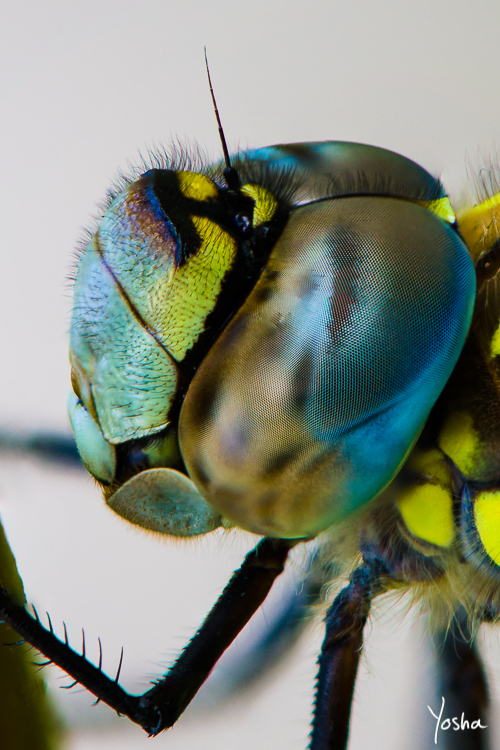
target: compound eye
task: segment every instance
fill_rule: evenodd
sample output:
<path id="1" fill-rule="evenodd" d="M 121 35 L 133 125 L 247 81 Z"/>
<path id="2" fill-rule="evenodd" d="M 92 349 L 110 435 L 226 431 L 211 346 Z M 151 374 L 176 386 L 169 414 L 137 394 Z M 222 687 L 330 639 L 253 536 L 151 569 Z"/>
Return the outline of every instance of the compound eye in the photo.
<path id="1" fill-rule="evenodd" d="M 82 462 L 91 475 L 100 483 L 109 484 L 113 481 L 116 470 L 116 455 L 114 446 L 107 442 L 103 436 L 98 424 L 94 420 L 83 403 L 72 391 L 68 403 L 68 413 L 77 446 Z"/>
<path id="2" fill-rule="evenodd" d="M 466 487 L 462 499 L 461 517 L 462 539 L 468 559 L 479 568 L 483 568 L 500 576 L 500 490 L 496 489 L 480 491 L 474 494 Z"/>

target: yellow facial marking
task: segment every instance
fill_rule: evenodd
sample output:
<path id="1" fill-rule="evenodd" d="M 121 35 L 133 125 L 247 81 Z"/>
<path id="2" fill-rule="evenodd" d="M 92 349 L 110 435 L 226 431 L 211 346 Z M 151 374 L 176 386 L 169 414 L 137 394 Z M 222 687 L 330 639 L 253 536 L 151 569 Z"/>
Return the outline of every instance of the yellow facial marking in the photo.
<path id="1" fill-rule="evenodd" d="M 477 462 L 482 447 L 482 443 L 477 432 L 474 427 L 471 415 L 465 411 L 458 411 L 450 415 L 441 432 L 439 439 L 439 446 L 444 453 L 450 457 L 461 472 L 466 476 L 471 477 L 477 468 Z"/>
<path id="2" fill-rule="evenodd" d="M 500 236 L 500 192 L 480 204 L 472 208 L 468 208 L 458 213 L 457 217 L 460 231 L 474 259 L 476 259 L 491 247 Z"/>
<path id="3" fill-rule="evenodd" d="M 210 179 L 204 175 L 185 171 L 178 171 L 177 176 L 180 190 L 186 198 L 201 201 L 206 201 L 217 198 L 218 194 L 218 189 L 216 184 Z"/>
<path id="4" fill-rule="evenodd" d="M 452 224 L 457 220 L 448 197 L 446 195 L 445 197 L 431 201 L 415 201 L 437 215 L 441 219 L 450 224 Z"/>
<path id="5" fill-rule="evenodd" d="M 172 269 L 170 277 L 163 281 L 167 294 L 158 288 L 158 297 L 168 297 L 168 305 L 165 305 L 160 329 L 165 332 L 166 344 L 169 351 L 179 362 L 195 342 L 204 329 L 206 317 L 215 307 L 225 275 L 233 263 L 237 250 L 237 242 L 214 222 L 206 218 L 193 217 L 192 221 L 202 241 L 201 247 L 182 266 Z"/>
<path id="6" fill-rule="evenodd" d="M 484 548 L 491 559 L 498 565 L 500 565 L 500 492 L 489 491 L 480 493 L 477 497 L 474 504 L 474 510 L 476 526 L 479 535 Z"/>
<path id="7" fill-rule="evenodd" d="M 272 219 L 276 211 L 278 204 L 273 195 L 265 188 L 258 185 L 248 184 L 241 187 L 241 192 L 251 198 L 255 201 L 255 205 L 253 213 L 253 225 L 257 226 Z"/>
<path id="8" fill-rule="evenodd" d="M 414 485 L 403 492 L 398 503 L 401 514 L 408 528 L 413 535 L 427 542 L 443 547 L 449 546 L 453 540 L 454 532 L 452 509 L 452 498 L 448 491 L 439 485 L 430 484 Z"/>

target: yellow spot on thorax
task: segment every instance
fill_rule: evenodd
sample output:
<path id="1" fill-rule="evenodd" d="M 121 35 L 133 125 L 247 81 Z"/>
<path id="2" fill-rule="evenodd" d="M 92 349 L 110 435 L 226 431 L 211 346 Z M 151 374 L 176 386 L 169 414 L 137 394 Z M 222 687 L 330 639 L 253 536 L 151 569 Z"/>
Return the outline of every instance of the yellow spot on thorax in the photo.
<path id="1" fill-rule="evenodd" d="M 454 534 L 454 528 L 452 510 L 452 499 L 448 491 L 439 485 L 432 484 L 415 485 L 404 491 L 401 496 L 398 503 L 401 514 L 408 528 L 413 535 L 425 541 L 445 548 L 451 544 Z"/>
<path id="2" fill-rule="evenodd" d="M 492 359 L 500 355 L 500 324 L 496 330 L 492 338 L 490 348 L 490 358 Z"/>
<path id="3" fill-rule="evenodd" d="M 411 533 L 418 538 L 438 546 L 447 547 L 452 543 L 454 535 L 454 524 L 452 510 L 451 479 L 449 470 L 440 451 L 436 450 L 424 451 L 414 450 L 406 464 L 407 468 L 420 474 L 425 483 L 421 484 L 416 483 L 404 489 L 401 494 L 398 503 L 401 514 L 406 525 Z"/>
<path id="4" fill-rule="evenodd" d="M 476 260 L 493 245 L 496 240 L 500 237 L 500 192 L 475 207 L 465 209 L 459 212 L 457 218 L 460 231 L 474 259 Z"/>
<path id="5" fill-rule="evenodd" d="M 477 462 L 479 454 L 482 448 L 482 442 L 473 424 L 471 415 L 465 411 L 458 411 L 451 414 L 446 421 L 439 437 L 439 446 L 443 452 L 451 458 L 459 470 L 467 477 L 471 477 L 477 468 Z"/>
<path id="6" fill-rule="evenodd" d="M 476 498 L 474 504 L 474 511 L 476 527 L 482 543 L 485 550 L 491 559 L 498 565 L 500 565 L 500 491 L 481 492 Z"/>
<path id="7" fill-rule="evenodd" d="M 241 187 L 241 192 L 251 198 L 255 201 L 255 205 L 253 213 L 253 225 L 257 226 L 271 220 L 277 210 L 278 204 L 271 192 L 262 186 L 252 184 L 248 184 Z"/>
<path id="8" fill-rule="evenodd" d="M 207 201 L 218 197 L 219 190 L 216 184 L 209 178 L 204 175 L 185 171 L 177 171 L 177 177 L 180 190 L 186 198 L 201 201 Z"/>

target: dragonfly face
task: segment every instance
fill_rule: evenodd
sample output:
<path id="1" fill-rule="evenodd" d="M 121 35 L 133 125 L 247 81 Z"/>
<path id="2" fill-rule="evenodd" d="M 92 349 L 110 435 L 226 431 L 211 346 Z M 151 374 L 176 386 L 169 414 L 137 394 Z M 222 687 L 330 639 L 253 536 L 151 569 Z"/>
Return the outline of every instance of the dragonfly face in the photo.
<path id="1" fill-rule="evenodd" d="M 76 282 L 71 344 L 75 395 L 70 412 L 83 462 L 105 486 L 108 504 L 131 521 L 170 533 L 198 534 L 231 523 L 256 533 L 281 538 L 313 537 L 374 499 L 394 477 L 419 434 L 463 347 L 473 308 L 475 280 L 471 259 L 453 224 L 454 217 L 440 185 L 416 164 L 390 152 L 357 144 L 329 143 L 280 146 L 243 155 L 237 166 L 245 181 L 233 191 L 207 176 L 179 170 L 152 170 L 114 199 L 81 259 Z"/>
<path id="2" fill-rule="evenodd" d="M 217 166 L 191 172 L 174 164 L 147 172 L 111 199 L 100 226 L 81 255 L 76 279 L 71 333 L 72 391 L 69 413 L 82 462 L 102 486 L 107 505 L 133 524 L 167 535 L 189 537 L 232 525 L 268 537 L 249 555 L 169 674 L 141 697 L 129 696 L 69 649 L 47 634 L 0 598 L 0 608 L 13 626 L 98 696 L 154 734 L 175 723 L 220 656 L 265 597 L 293 545 L 317 537 L 350 580 L 329 609 L 320 667 L 311 749 L 345 748 L 362 631 L 374 595 L 405 586 L 438 603 L 447 623 L 462 606 L 476 622 L 494 620 L 500 612 L 499 580 L 500 572 L 500 300 L 495 283 L 500 261 L 496 196 L 456 217 L 441 184 L 415 163 L 387 150 L 351 143 L 329 142 L 281 145 L 243 153 L 235 160 L 232 180 Z M 470 705 L 477 682 L 463 689 Z"/>

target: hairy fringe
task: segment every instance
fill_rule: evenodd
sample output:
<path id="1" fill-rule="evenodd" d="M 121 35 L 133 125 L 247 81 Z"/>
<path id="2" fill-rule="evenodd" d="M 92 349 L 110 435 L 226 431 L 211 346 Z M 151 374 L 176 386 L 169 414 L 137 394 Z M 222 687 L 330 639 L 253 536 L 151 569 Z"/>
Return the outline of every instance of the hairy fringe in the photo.
<path id="1" fill-rule="evenodd" d="M 318 613 L 324 613 L 325 608 L 348 582 L 349 576 L 362 561 L 359 545 L 360 534 L 370 528 L 370 524 L 385 536 L 389 549 L 407 546 L 406 559 L 411 558 L 413 577 L 409 576 L 407 581 L 400 581 L 395 578 L 389 590 L 374 600 L 399 609 L 402 618 L 414 607 L 423 616 L 428 630 L 433 634 L 448 632 L 458 611 L 463 607 L 467 616 L 467 626 L 472 636 L 476 635 L 479 626 L 485 619 L 485 612 L 500 612 L 500 595 L 497 570 L 475 567 L 470 561 L 464 561 L 459 549 L 441 550 L 436 547 L 432 556 L 440 562 L 444 570 L 442 575 L 424 580 L 417 580 L 425 577 L 425 559 L 416 539 L 414 549 L 408 546 L 408 536 L 402 535 L 399 524 L 393 522 L 398 512 L 395 506 L 389 503 L 386 507 L 386 513 L 381 515 L 373 507 L 360 511 L 319 538 L 320 547 L 316 565 L 322 566 L 328 573 L 323 593 L 323 603 L 317 606 Z M 495 615 L 490 621 L 497 621 L 500 617 Z"/>
<path id="2" fill-rule="evenodd" d="M 466 166 L 468 178 L 470 184 L 469 191 L 472 204 L 479 204 L 500 192 L 500 161 L 498 149 L 496 148 L 491 156 L 487 156 L 480 151 L 478 151 L 475 165 L 470 158 Z"/>

